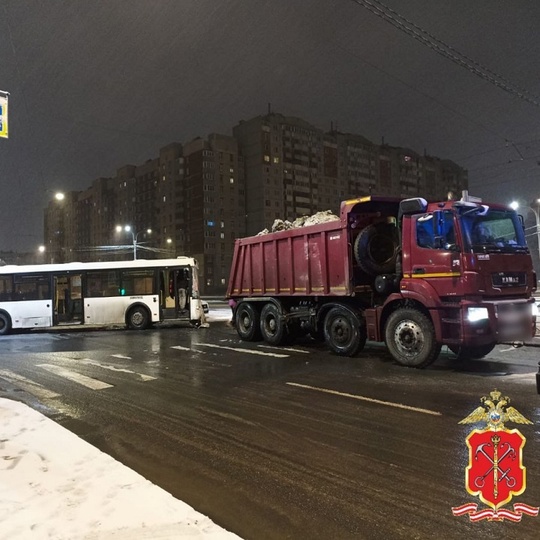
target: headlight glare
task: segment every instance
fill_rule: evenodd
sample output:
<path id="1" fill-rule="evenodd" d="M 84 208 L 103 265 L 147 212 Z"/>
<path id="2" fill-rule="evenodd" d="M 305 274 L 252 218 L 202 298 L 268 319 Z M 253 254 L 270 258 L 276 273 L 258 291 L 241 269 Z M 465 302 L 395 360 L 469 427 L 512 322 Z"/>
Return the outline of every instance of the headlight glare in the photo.
<path id="1" fill-rule="evenodd" d="M 489 318 L 488 309 L 485 307 L 469 307 L 467 313 L 467 319 L 471 322 L 475 322 L 488 319 Z"/>

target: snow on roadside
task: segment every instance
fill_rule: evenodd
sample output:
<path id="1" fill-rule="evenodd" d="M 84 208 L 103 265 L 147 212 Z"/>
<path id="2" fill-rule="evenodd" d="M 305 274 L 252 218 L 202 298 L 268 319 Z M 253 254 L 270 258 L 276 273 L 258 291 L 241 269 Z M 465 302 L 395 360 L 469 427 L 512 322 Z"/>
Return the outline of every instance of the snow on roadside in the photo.
<path id="1" fill-rule="evenodd" d="M 240 537 L 219 527 L 208 518 L 130 469 L 28 406 L 8 399 L 0 398 L 0 540 L 25 540 L 50 538 L 56 540 L 116 540 L 161 539 L 232 540 Z"/>

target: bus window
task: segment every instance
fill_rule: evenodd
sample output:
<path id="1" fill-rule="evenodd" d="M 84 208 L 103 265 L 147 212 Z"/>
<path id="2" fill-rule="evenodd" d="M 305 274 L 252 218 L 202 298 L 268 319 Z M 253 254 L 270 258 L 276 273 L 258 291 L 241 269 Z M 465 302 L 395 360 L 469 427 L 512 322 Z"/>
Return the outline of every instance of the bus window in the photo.
<path id="1" fill-rule="evenodd" d="M 9 275 L 5 277 L 0 277 L 0 301 L 11 301 L 12 297 L 13 286 L 12 279 Z"/>
<path id="2" fill-rule="evenodd" d="M 126 296 L 154 294 L 154 269 L 130 269 L 121 271 L 121 294 Z"/>
<path id="3" fill-rule="evenodd" d="M 87 288 L 86 297 L 92 298 L 93 297 L 103 297 L 120 296 L 120 290 L 119 275 L 117 271 L 104 270 L 102 271 L 91 271 L 87 273 Z"/>
<path id="4" fill-rule="evenodd" d="M 51 292 L 50 289 L 50 283 L 47 275 L 16 275 L 14 281 L 15 281 L 14 296 L 14 300 L 43 300 L 50 299 Z"/>

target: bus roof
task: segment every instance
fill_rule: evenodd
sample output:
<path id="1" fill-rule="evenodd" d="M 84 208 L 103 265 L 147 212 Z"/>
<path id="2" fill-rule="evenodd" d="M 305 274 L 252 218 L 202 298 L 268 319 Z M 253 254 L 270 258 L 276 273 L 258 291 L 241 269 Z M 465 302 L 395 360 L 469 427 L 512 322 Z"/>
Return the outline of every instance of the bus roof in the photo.
<path id="1" fill-rule="evenodd" d="M 153 259 L 149 260 L 143 259 L 124 261 L 90 262 L 76 262 L 53 264 L 13 265 L 0 266 L 0 274 L 43 273 L 55 273 L 64 272 L 66 273 L 89 270 L 101 270 L 131 268 L 152 268 L 159 267 L 190 266 L 197 266 L 197 261 L 191 257 L 182 256 L 172 259 Z"/>

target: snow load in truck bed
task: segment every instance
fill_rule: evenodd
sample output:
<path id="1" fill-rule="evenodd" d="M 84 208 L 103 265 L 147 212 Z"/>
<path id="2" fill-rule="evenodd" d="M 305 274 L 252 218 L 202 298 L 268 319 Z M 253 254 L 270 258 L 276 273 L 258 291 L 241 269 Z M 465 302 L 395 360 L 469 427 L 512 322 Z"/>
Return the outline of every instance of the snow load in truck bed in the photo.
<path id="1" fill-rule="evenodd" d="M 325 211 L 321 211 L 311 216 L 303 216 L 298 218 L 291 222 L 287 220 L 276 219 L 272 225 L 271 230 L 265 229 L 257 234 L 257 236 L 268 234 L 275 232 L 291 229 L 301 228 L 301 227 L 319 224 L 339 220 L 339 216 L 333 214 L 331 210 L 327 210 Z"/>

